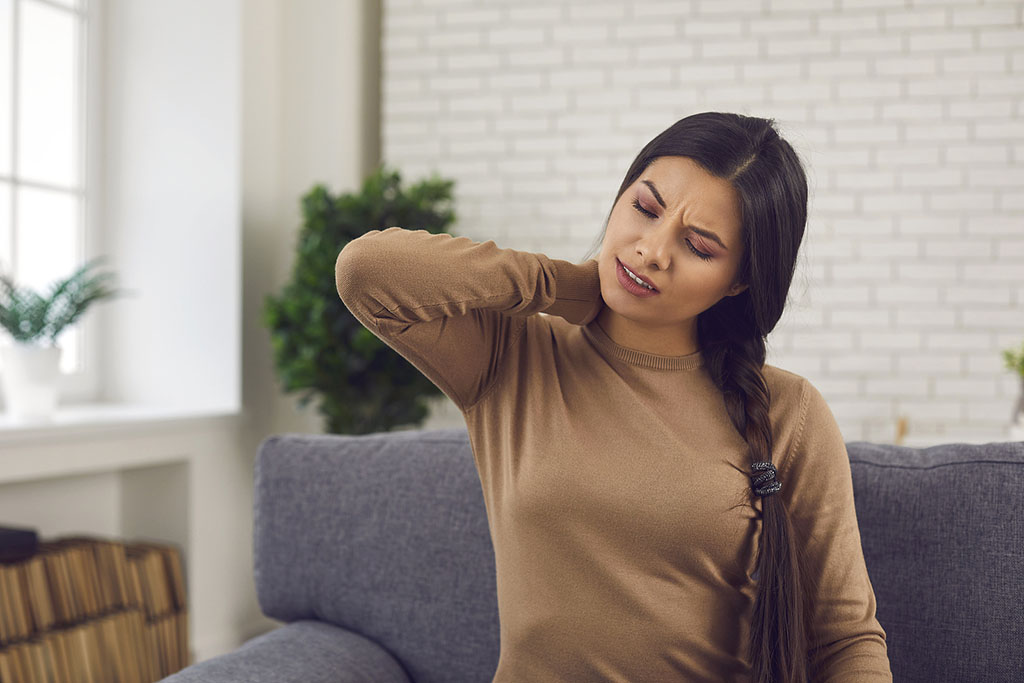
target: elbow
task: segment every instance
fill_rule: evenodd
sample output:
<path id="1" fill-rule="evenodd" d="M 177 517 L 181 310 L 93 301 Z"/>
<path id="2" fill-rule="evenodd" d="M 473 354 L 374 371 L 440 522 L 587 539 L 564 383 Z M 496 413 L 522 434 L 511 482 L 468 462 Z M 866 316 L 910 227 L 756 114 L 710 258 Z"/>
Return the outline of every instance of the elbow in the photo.
<path id="1" fill-rule="evenodd" d="M 371 230 L 348 242 L 341 250 L 336 259 L 335 266 L 335 280 L 336 290 L 340 298 L 353 313 L 375 305 L 374 299 L 379 293 L 378 285 L 382 282 L 383 270 L 386 269 L 402 244 L 397 234 L 406 232 L 402 227 L 390 227 L 383 230 Z"/>
<path id="2" fill-rule="evenodd" d="M 376 260 L 372 240 L 366 239 L 371 235 L 380 233 L 380 230 L 372 230 L 348 242 L 342 249 L 336 258 L 335 269 L 335 283 L 337 292 L 342 301 L 351 308 L 351 304 L 361 285 L 364 291 L 368 272 L 367 264 L 372 263 Z"/>
<path id="3" fill-rule="evenodd" d="M 348 305 L 353 293 L 353 287 L 359 278 L 355 276 L 355 272 L 358 267 L 358 263 L 361 256 L 356 253 L 360 250 L 356 239 L 347 243 L 337 256 L 335 267 L 335 279 L 336 289 L 341 300 Z"/>
<path id="4" fill-rule="evenodd" d="M 892 682 L 892 675 L 885 636 L 881 633 L 869 632 L 835 643 L 825 653 L 819 653 L 812 678 L 817 683 L 829 683 L 841 681 L 856 681 L 860 683 L 871 683 Z"/>

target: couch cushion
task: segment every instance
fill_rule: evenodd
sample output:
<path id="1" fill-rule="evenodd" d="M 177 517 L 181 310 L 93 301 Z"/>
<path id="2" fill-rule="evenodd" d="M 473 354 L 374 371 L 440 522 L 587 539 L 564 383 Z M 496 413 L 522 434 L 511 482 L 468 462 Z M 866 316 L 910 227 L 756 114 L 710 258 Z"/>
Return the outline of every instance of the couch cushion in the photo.
<path id="1" fill-rule="evenodd" d="M 848 444 L 858 518 L 865 558 L 877 599 L 877 618 L 885 631 L 895 681 L 1020 681 L 1024 665 L 1024 571 L 1024 441 L 978 445 L 953 443 L 918 449 L 851 440 Z"/>
<path id="2" fill-rule="evenodd" d="M 251 639 L 234 651 L 198 663 L 164 679 L 159 683 L 410 683 L 401 665 L 384 649 L 361 635 L 319 621 L 296 621 Z"/>

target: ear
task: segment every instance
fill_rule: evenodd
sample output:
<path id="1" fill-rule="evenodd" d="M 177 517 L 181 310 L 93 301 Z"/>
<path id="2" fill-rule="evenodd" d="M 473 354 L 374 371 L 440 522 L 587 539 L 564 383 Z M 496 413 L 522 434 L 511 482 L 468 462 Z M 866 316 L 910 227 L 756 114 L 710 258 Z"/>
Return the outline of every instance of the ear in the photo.
<path id="1" fill-rule="evenodd" d="M 735 283 L 728 291 L 726 295 L 729 296 L 734 296 L 743 292 L 748 288 L 748 284 Z"/>

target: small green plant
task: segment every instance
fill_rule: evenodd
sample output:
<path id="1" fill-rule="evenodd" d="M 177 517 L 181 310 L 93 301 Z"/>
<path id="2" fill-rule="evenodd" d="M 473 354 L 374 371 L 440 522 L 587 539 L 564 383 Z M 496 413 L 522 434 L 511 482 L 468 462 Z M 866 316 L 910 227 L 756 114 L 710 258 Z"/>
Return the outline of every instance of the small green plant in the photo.
<path id="1" fill-rule="evenodd" d="M 18 286 L 10 275 L 0 275 L 0 325 L 19 343 L 28 344 L 37 343 L 46 337 L 53 343 L 63 330 L 74 323 L 93 303 L 121 293 L 106 287 L 106 280 L 115 277 L 113 273 L 102 273 L 88 277 L 86 273 L 105 257 L 100 256 L 89 261 L 67 279 L 52 284 L 48 295 L 43 296 L 28 288 Z"/>
<path id="2" fill-rule="evenodd" d="M 403 189 L 399 172 L 381 165 L 366 178 L 359 192 L 333 196 L 319 183 L 301 198 L 304 222 L 298 237 L 297 254 L 289 281 L 278 296 L 266 295 L 264 302 L 264 324 L 269 328 L 275 366 L 285 392 L 302 391 L 298 404 L 303 407 L 319 395 L 318 412 L 326 418 L 328 432 L 361 434 L 390 430 L 397 426 L 421 424 L 430 411 L 425 399 L 443 393 L 415 367 L 358 322 L 341 300 L 336 289 L 335 264 L 341 249 L 350 241 L 371 230 L 396 226 L 444 233 L 456 217 L 450 204 L 454 182 L 435 176 Z"/>
<path id="3" fill-rule="evenodd" d="M 1019 349 L 1006 349 L 1002 351 L 1005 362 L 1007 368 L 1016 372 L 1024 379 L 1024 343 L 1023 341 Z"/>

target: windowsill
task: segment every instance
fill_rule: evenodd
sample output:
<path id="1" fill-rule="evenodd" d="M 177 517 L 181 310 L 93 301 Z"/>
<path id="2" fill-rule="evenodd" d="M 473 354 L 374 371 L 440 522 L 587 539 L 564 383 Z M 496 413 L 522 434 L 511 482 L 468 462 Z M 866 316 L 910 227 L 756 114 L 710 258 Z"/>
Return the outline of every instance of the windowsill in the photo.
<path id="1" fill-rule="evenodd" d="M 116 433 L 131 433 L 154 428 L 181 427 L 183 422 L 214 421 L 241 417 L 241 411 L 222 408 L 193 408 L 146 404 L 114 403 L 89 403 L 79 404 L 59 405 L 53 416 L 45 420 L 18 420 L 8 413 L 0 413 L 0 446 L 15 443 L 44 441 L 55 438 L 62 439 L 80 436 L 110 436 Z"/>

